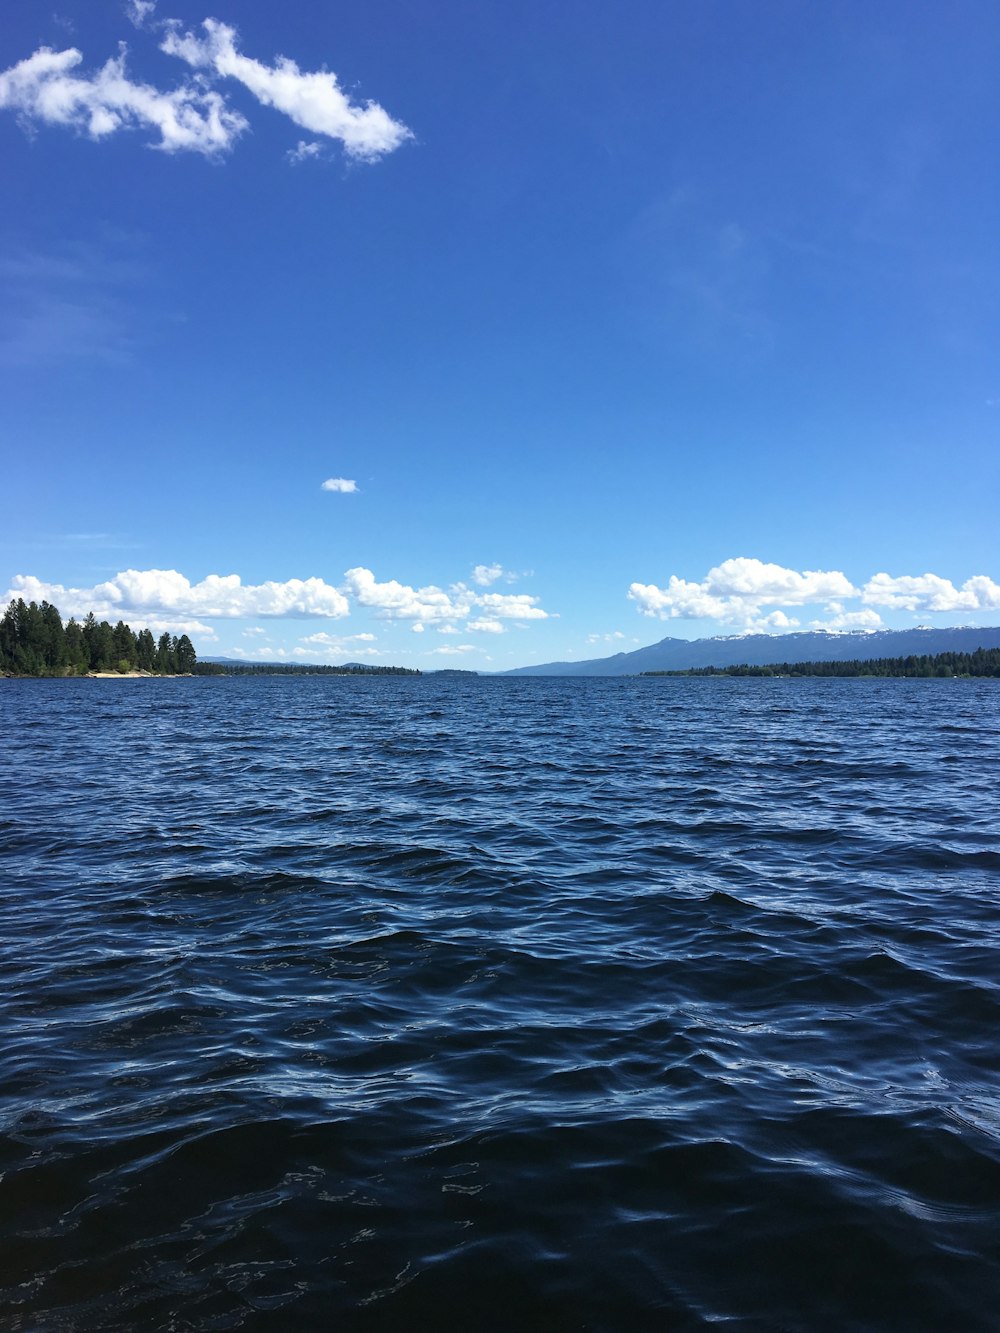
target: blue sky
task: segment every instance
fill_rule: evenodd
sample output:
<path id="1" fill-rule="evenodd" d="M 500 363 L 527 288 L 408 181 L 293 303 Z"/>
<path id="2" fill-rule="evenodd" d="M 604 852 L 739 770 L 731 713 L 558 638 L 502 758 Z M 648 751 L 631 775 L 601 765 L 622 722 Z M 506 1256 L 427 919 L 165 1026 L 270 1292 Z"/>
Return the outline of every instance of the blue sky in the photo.
<path id="1" fill-rule="evenodd" d="M 0 419 L 6 501 L 0 533 L 0 590 L 190 635 L 201 654 L 491 669 L 613 652 L 660 639 L 766 629 L 999 623 L 1000 206 L 995 150 L 1000 120 L 1000 8 L 967 0 L 948 5 L 661 0 L 314 4 L 227 3 L 7 0 L 0 38 Z"/>

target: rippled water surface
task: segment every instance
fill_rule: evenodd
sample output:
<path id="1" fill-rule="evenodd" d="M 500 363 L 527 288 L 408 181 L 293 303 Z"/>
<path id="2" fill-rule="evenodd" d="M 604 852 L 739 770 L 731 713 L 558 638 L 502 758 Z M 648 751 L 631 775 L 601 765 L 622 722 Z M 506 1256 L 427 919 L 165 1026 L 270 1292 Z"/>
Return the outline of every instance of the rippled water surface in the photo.
<path id="1" fill-rule="evenodd" d="M 0 681 L 0 1031 L 0 1325 L 12 1329 L 700 1329 L 995 1329 L 1000 1283 L 1000 682 L 428 678 Z"/>

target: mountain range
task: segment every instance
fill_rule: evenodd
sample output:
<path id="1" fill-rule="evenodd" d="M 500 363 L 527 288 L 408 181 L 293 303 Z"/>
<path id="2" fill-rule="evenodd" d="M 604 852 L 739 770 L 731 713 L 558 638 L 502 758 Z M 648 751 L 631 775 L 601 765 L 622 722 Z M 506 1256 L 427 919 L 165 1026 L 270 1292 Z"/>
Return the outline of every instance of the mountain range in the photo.
<path id="1" fill-rule="evenodd" d="M 603 658 L 571 662 L 555 662 L 517 668 L 501 673 L 507 675 L 582 676 L 613 676 L 638 674 L 649 671 L 671 671 L 710 666 L 757 665 L 821 661 L 848 661 L 954 652 L 972 652 L 978 648 L 1000 647 L 1000 627 L 963 627 L 941 628 L 919 627 L 905 630 L 826 631 L 802 631 L 778 635 L 756 634 L 711 637 L 692 641 L 668 637 L 649 646 Z"/>

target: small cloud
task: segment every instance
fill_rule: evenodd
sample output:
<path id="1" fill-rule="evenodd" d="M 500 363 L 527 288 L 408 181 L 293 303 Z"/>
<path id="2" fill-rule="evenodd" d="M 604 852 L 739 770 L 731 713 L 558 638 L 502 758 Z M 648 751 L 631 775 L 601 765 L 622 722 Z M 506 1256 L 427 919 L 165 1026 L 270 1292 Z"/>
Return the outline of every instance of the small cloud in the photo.
<path id="1" fill-rule="evenodd" d="M 423 624 L 418 622 L 411 625 L 411 631 L 415 633 L 422 633 L 426 630 Z"/>
<path id="2" fill-rule="evenodd" d="M 612 643 L 622 640 L 626 637 L 621 631 L 616 631 L 611 633 L 605 634 L 593 633 L 587 636 L 587 643 L 592 644 L 603 642 Z"/>
<path id="3" fill-rule="evenodd" d="M 878 613 L 871 609 L 867 609 L 854 612 L 845 612 L 838 607 L 838 613 L 826 621 L 818 620 L 810 622 L 812 628 L 819 629 L 876 629 L 882 626 L 882 619 Z"/>
<path id="4" fill-rule="evenodd" d="M 488 614 L 491 618 L 521 620 L 541 619 L 548 618 L 548 613 L 537 605 L 538 598 L 523 594 L 508 594 L 488 593 L 476 598 L 477 602 Z"/>
<path id="5" fill-rule="evenodd" d="M 318 142 L 308 142 L 301 139 L 293 150 L 288 150 L 286 157 L 294 166 L 308 161 L 320 159 L 324 153 L 324 146 Z"/>
<path id="6" fill-rule="evenodd" d="M 348 156 L 371 162 L 413 137 L 408 127 L 392 118 L 377 102 L 353 103 L 340 87 L 336 74 L 327 70 L 309 72 L 300 70 L 295 61 L 279 56 L 272 67 L 241 54 L 237 48 L 237 29 L 209 17 L 201 25 L 205 36 L 182 32 L 176 21 L 171 23 L 160 50 L 177 57 L 198 71 L 211 71 L 221 78 L 231 78 L 243 84 L 262 105 L 274 107 L 303 129 L 341 141 Z"/>
<path id="7" fill-rule="evenodd" d="M 125 10 L 127 17 L 134 27 L 138 29 L 143 29 L 156 9 L 156 0 L 126 0 Z"/>
<path id="8" fill-rule="evenodd" d="M 444 635 L 458 635 L 460 632 L 456 626 L 449 624 L 445 624 L 437 627 L 437 633 Z"/>
<path id="9" fill-rule="evenodd" d="M 432 650 L 435 655 L 459 655 L 475 651 L 475 645 L 468 644 L 454 646 L 446 645 Z"/>
<path id="10" fill-rule="evenodd" d="M 472 573 L 472 581 L 479 586 L 488 586 L 503 576 L 505 572 L 501 565 L 496 563 L 487 565 L 480 564 L 475 566 Z"/>
<path id="11" fill-rule="evenodd" d="M 500 621 L 493 619 L 478 619 L 467 623 L 465 627 L 467 631 L 500 634 L 505 632 L 505 628 Z"/>
<path id="12" fill-rule="evenodd" d="M 325 491 L 344 494 L 357 493 L 359 489 L 355 480 L 337 477 L 332 477 L 325 480 L 322 484 L 321 489 Z"/>
<path id="13" fill-rule="evenodd" d="M 246 637 L 259 636 L 266 636 L 266 631 L 260 627 L 251 627 L 244 630 L 242 634 Z"/>

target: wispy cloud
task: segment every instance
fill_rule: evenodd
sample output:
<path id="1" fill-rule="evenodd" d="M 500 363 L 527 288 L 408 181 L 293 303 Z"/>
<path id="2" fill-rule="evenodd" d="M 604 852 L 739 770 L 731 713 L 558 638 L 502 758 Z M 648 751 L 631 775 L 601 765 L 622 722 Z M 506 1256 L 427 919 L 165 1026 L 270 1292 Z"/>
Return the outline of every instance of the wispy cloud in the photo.
<path id="1" fill-rule="evenodd" d="M 113 245 L 80 242 L 64 245 L 57 251 L 20 250 L 0 259 L 0 364 L 17 367 L 43 366 L 53 362 L 85 361 L 119 367 L 131 360 L 142 338 L 133 302 L 129 298 L 134 287 L 146 277 L 145 266 L 138 260 L 135 241 L 118 238 Z M 145 318 L 150 319 L 151 310 L 147 303 Z"/>
<path id="2" fill-rule="evenodd" d="M 126 69 L 126 47 L 122 43 L 118 55 L 90 74 L 75 73 L 83 61 L 82 53 L 74 47 L 59 52 L 45 46 L 0 75 L 0 107 L 16 111 L 26 123 L 68 127 L 99 141 L 121 130 L 145 128 L 158 132 L 160 137 L 155 146 L 167 152 L 193 151 L 212 156 L 228 149 L 249 126 L 242 114 L 229 108 L 221 95 L 192 80 L 168 92 L 131 80 Z"/>
<path id="3" fill-rule="evenodd" d="M 336 75 L 330 71 L 309 72 L 300 70 L 295 61 L 279 56 L 272 67 L 239 53 L 237 29 L 209 17 L 201 24 L 205 36 L 181 31 L 180 25 L 171 21 L 160 49 L 181 59 L 194 68 L 238 81 L 262 104 L 280 110 L 303 129 L 340 141 L 349 156 L 364 160 L 373 160 L 395 149 L 412 136 L 411 131 L 372 100 L 360 105 L 351 102 L 340 86 Z"/>
<path id="4" fill-rule="evenodd" d="M 332 477 L 323 481 L 321 489 L 325 491 L 345 494 L 358 492 L 359 489 L 355 480 L 338 477 Z"/>
<path id="5" fill-rule="evenodd" d="M 156 7 L 156 0 L 126 0 L 125 8 L 126 16 L 135 28 L 140 29 L 144 28 L 151 19 Z"/>
<path id="6" fill-rule="evenodd" d="M 489 586 L 504 575 L 504 569 L 500 564 L 494 563 L 489 565 L 479 564 L 475 566 L 472 572 L 472 581 L 479 586 Z"/>
<path id="7" fill-rule="evenodd" d="M 99 142 L 123 130 L 153 130 L 153 146 L 169 153 L 188 151 L 216 157 L 230 150 L 250 124 L 211 83 L 220 78 L 240 83 L 259 103 L 282 112 L 299 127 L 341 145 L 348 156 L 358 161 L 375 161 L 413 137 L 412 132 L 375 101 L 355 102 L 343 91 L 335 74 L 329 70 L 303 71 L 294 61 L 279 56 L 271 66 L 240 53 L 236 28 L 208 17 L 201 25 L 201 34 L 183 30 L 178 20 L 155 21 L 153 0 L 127 0 L 125 15 L 139 34 L 156 28 L 163 34 L 159 50 L 179 59 L 196 72 L 168 90 L 132 79 L 127 71 L 125 42 L 119 44 L 119 52 L 93 71 L 82 70 L 84 55 L 75 46 L 60 51 L 44 46 L 0 74 L 0 108 L 15 112 L 28 130 L 41 125 L 68 128 Z M 295 164 L 321 156 L 321 144 L 302 141 L 287 155 Z"/>
<path id="8" fill-rule="evenodd" d="M 324 145 L 316 141 L 308 142 L 301 139 L 294 149 L 288 150 L 286 154 L 287 159 L 294 165 L 299 165 L 305 162 L 320 160 L 324 155 Z"/>

